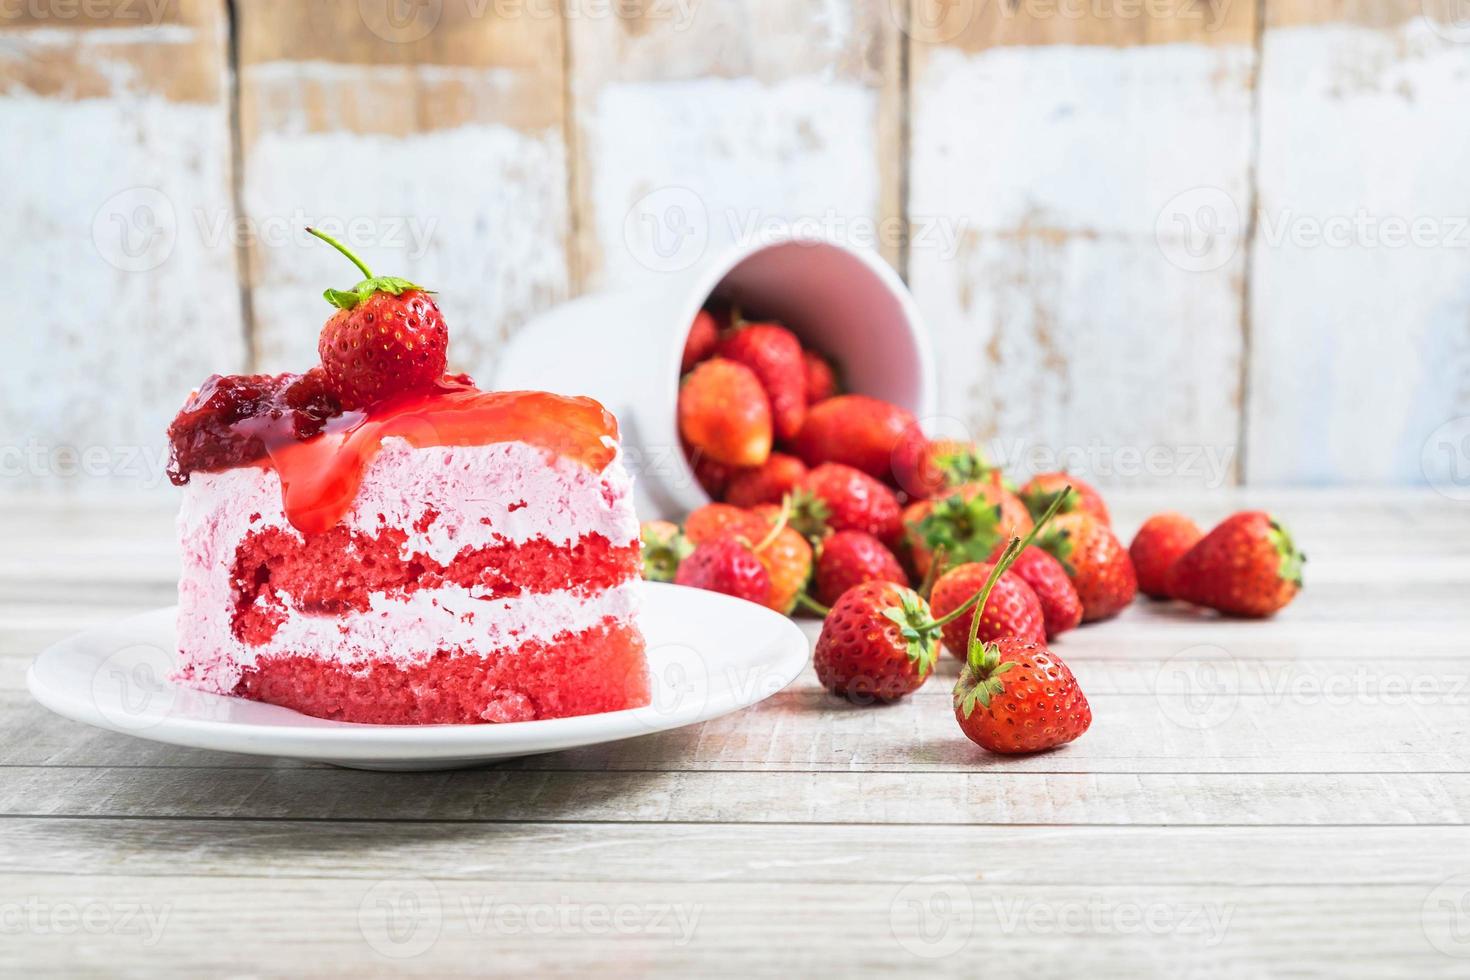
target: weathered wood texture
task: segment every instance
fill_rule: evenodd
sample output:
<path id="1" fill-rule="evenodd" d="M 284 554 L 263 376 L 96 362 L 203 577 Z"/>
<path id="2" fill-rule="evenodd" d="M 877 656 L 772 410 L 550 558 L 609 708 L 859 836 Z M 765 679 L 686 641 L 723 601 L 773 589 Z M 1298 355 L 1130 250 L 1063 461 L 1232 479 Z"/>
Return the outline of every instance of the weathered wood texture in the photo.
<path id="1" fill-rule="evenodd" d="M 0 322 L 0 489 L 72 484 L 141 487 L 163 483 L 162 433 L 191 386 L 213 371 L 233 372 L 247 366 L 234 251 L 213 245 L 199 229 L 232 213 L 227 34 L 223 5 L 215 0 L 189 0 L 161 5 L 117 1 L 86 4 L 8 4 L 0 16 L 0 225 L 5 228 L 4 311 Z"/>
<path id="2" fill-rule="evenodd" d="M 1431 477 L 1470 495 L 1470 310 L 1470 141 L 1447 134 L 1464 131 L 1470 96 L 1470 25 L 1465 5 L 1416 0 L 1268 5 L 1261 84 L 1259 188 L 1260 208 L 1253 253 L 1252 324 L 1247 479 L 1259 482 L 1402 482 Z M 1440 428 L 1457 417 L 1461 423 L 1448 432 Z"/>
<path id="3" fill-rule="evenodd" d="M 1194 231 L 1161 217 L 1172 211 L 1192 211 L 1200 187 L 1214 187 L 1241 201 L 1250 194 L 1254 3 L 1130 5 L 1133 16 L 1066 16 L 1056 4 L 946 4 L 924 0 L 917 5 L 911 68 L 912 147 L 909 210 L 916 237 L 910 248 L 909 278 L 938 347 L 946 425 L 999 441 L 1000 455 L 1026 466 L 1028 450 L 1114 484 L 1218 485 L 1234 481 L 1241 406 L 1243 253 L 1202 269 L 1193 259 Z M 917 239 L 924 227 L 951 221 L 963 223 L 955 252 Z"/>
<path id="4" fill-rule="evenodd" d="M 779 0 L 637 4 L 637 16 L 580 16 L 570 21 L 569 79 L 575 150 L 577 271 L 583 288 L 637 282 L 682 272 L 733 242 L 750 242 L 782 230 L 813 228 L 896 259 L 902 237 L 900 189 L 901 37 L 890 0 L 845 0 L 816 7 Z"/>
<path id="5" fill-rule="evenodd" d="M 375 271 L 403 275 L 439 291 L 446 317 L 453 326 L 452 367 L 484 373 L 498 344 L 528 317 L 567 296 L 567 162 L 562 84 L 563 22 L 548 5 L 451 2 L 402 6 L 346 0 L 259 0 L 239 5 L 240 116 L 243 151 L 243 205 L 250 232 L 250 284 L 258 364 L 276 371 L 314 362 L 317 332 L 330 309 L 319 296 L 323 285 L 349 286 L 359 275 L 341 256 L 300 230 L 308 222 L 342 234 Z"/>
<path id="6" fill-rule="evenodd" d="M 0 12 L 0 121 L 12 147 L 0 163 L 0 213 L 20 244 L 2 279 L 17 313 L 0 325 L 0 488 L 160 486 L 163 426 L 185 391 L 212 371 L 298 369 L 311 361 L 325 286 L 351 283 L 354 270 L 300 228 L 310 222 L 344 234 L 372 264 L 436 286 L 455 330 L 454 366 L 485 375 L 501 342 L 537 312 L 584 290 L 680 276 L 727 244 L 795 228 L 875 247 L 908 276 L 939 353 L 942 428 L 997 439 L 997 454 L 1022 470 L 1066 464 L 1102 484 L 1206 487 L 1233 484 L 1432 482 L 1470 496 L 1470 214 L 1460 111 L 1470 94 L 1470 27 L 1455 0 L 1162 0 L 1076 3 L 1022 0 L 840 0 L 815 6 L 768 0 L 649 0 L 633 4 L 224 0 L 23 4 Z"/>
<path id="7" fill-rule="evenodd" d="M 103 508 L 32 498 L 0 512 L 0 717 L 0 959 L 16 973 L 200 973 L 247 970 L 265 975 L 501 972 L 557 975 L 620 964 L 641 975 L 935 972 L 973 977 L 976 958 L 998 957 L 1034 976 L 1463 976 L 1470 911 L 1470 640 L 1470 509 L 1430 492 L 1224 491 L 1204 496 L 1122 494 L 1111 500 L 1124 536 L 1165 500 L 1207 520 L 1248 504 L 1280 511 L 1312 556 L 1304 595 L 1272 623 L 1233 622 L 1142 602 L 1116 621 L 1076 631 L 1056 643 L 1090 697 L 1096 720 L 1086 737 L 1059 751 L 1022 759 L 991 758 L 960 737 L 948 706 L 953 660 L 918 694 L 890 708 L 857 708 L 824 695 L 809 669 L 785 691 L 748 710 L 689 729 L 454 773 L 386 774 L 170 747 L 82 727 L 47 713 L 23 693 L 23 665 L 38 648 L 74 630 L 170 602 L 176 569 L 167 507 L 139 504 Z"/>

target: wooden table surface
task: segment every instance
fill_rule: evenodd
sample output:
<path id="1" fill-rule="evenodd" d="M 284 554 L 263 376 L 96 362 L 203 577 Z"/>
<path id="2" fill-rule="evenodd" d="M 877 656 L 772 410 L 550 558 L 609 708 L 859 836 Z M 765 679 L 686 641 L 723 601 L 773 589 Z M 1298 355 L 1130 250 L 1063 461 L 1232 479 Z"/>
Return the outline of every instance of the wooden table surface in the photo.
<path id="1" fill-rule="evenodd" d="M 1427 492 L 1251 491 L 1190 497 L 1111 495 L 1124 535 L 1154 508 L 1173 504 L 1209 522 L 1242 505 L 1269 506 L 1287 521 L 1310 557 L 1305 594 L 1273 623 L 1238 623 L 1140 603 L 1118 620 L 1072 633 L 1058 643 L 1096 712 L 1091 732 L 1064 750 L 1019 760 L 990 757 L 961 737 L 948 706 L 953 660 L 920 693 L 891 708 L 854 708 L 825 695 L 810 672 L 759 706 L 694 728 L 461 772 L 385 774 L 175 748 L 84 727 L 49 714 L 25 694 L 24 669 L 36 651 L 74 630 L 171 603 L 176 572 L 169 502 L 88 504 L 31 498 L 0 501 L 0 959 L 15 976 L 42 973 L 353 975 L 376 973 L 850 974 L 934 970 L 957 975 L 1466 976 L 1470 965 L 1470 506 Z"/>

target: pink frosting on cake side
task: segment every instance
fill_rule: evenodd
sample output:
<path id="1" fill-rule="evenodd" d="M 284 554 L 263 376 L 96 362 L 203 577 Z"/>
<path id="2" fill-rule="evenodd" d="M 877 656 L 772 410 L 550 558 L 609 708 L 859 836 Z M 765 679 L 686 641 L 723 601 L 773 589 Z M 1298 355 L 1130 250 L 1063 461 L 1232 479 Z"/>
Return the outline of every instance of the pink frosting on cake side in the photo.
<path id="1" fill-rule="evenodd" d="M 292 608 L 291 596 L 275 596 L 287 617 L 269 643 L 254 648 L 235 638 L 230 627 L 235 598 L 230 576 L 237 547 L 251 533 L 274 527 L 300 539 L 283 512 L 280 482 L 273 470 L 250 465 L 218 473 L 196 473 L 186 487 L 178 522 L 183 561 L 179 610 L 180 680 L 222 694 L 234 689 L 243 668 L 277 651 L 303 654 L 352 663 L 373 657 L 413 663 L 440 646 L 482 654 L 588 627 L 609 616 L 622 621 L 635 613 L 632 583 L 589 595 L 568 591 L 497 599 L 457 587 L 422 590 L 397 599 L 374 594 L 368 611 L 341 616 L 311 615 Z M 389 527 L 407 532 L 403 560 L 419 555 L 447 565 L 461 550 L 542 539 L 567 546 L 596 533 L 618 546 L 636 542 L 639 532 L 629 476 L 619 457 L 599 473 L 524 443 L 416 449 L 399 439 L 387 440 L 368 471 L 345 525 L 372 537 Z"/>

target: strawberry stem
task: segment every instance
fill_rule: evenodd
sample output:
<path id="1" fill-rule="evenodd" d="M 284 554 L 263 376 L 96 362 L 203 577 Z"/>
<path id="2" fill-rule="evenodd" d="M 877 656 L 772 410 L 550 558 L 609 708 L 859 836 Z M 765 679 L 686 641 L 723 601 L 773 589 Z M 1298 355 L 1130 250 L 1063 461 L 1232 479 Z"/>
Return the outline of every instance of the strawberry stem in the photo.
<path id="1" fill-rule="evenodd" d="M 787 524 L 791 513 L 792 502 L 790 494 L 788 494 L 783 496 L 781 510 L 775 523 L 769 533 L 756 545 L 751 549 L 758 554 L 775 541 Z"/>
<path id="2" fill-rule="evenodd" d="M 336 249 L 349 259 L 362 273 L 364 278 L 369 280 L 373 278 L 371 271 L 358 257 L 338 241 L 317 229 L 309 226 L 305 228 L 306 232 L 324 241 Z"/>
<path id="3" fill-rule="evenodd" d="M 941 544 L 935 550 L 932 556 L 929 568 L 920 585 L 918 592 L 927 602 L 931 596 L 934 584 L 943 572 L 947 557 L 946 548 Z"/>
<path id="4" fill-rule="evenodd" d="M 811 598 L 804 592 L 797 595 L 797 604 L 804 607 L 820 616 L 823 620 L 830 614 L 831 609 Z"/>
<path id="5" fill-rule="evenodd" d="M 976 624 L 984 609 L 983 597 L 987 596 L 993 583 L 1036 538 L 1044 527 L 1061 508 L 1065 497 L 1064 493 L 1057 496 L 1042 516 L 1024 538 L 1013 538 L 1001 558 L 995 564 L 985 586 L 952 612 L 936 620 L 923 629 L 941 628 L 963 615 L 978 603 L 981 603 L 975 614 Z"/>

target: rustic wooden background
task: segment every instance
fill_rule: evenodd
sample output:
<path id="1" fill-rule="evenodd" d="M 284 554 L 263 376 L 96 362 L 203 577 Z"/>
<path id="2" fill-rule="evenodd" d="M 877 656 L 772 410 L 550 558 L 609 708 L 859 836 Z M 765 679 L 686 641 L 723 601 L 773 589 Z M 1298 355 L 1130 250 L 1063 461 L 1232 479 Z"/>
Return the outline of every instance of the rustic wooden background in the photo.
<path id="1" fill-rule="evenodd" d="M 537 312 L 584 291 L 669 274 L 653 234 L 673 233 L 690 200 L 707 220 L 708 247 L 798 221 L 881 251 L 910 282 L 938 348 L 944 412 L 983 435 L 1074 453 L 1068 460 L 1104 484 L 1415 483 L 1470 491 L 1470 3 L 1450 0 L 492 0 L 29 0 L 0 6 L 0 218 L 6 231 L 0 386 L 0 488 L 158 486 L 164 427 L 187 390 L 211 371 L 305 369 L 326 312 L 319 290 L 352 280 L 344 261 L 299 231 L 308 222 L 345 232 L 375 268 L 409 275 L 441 290 L 459 367 L 487 375 L 499 344 Z"/>

